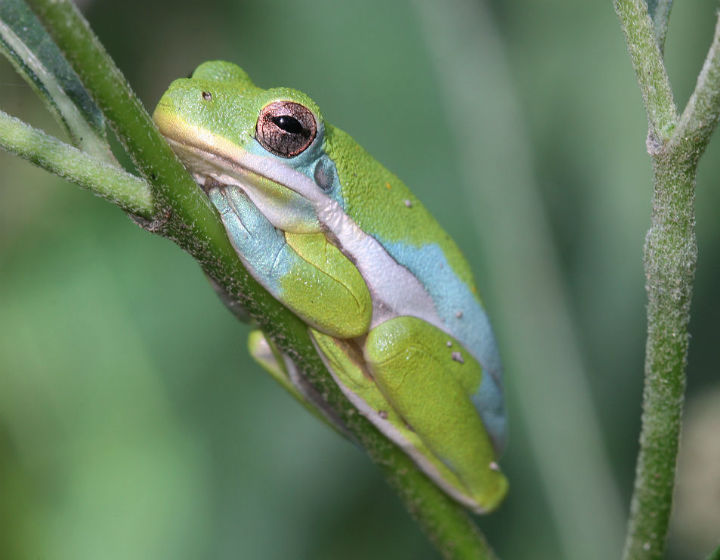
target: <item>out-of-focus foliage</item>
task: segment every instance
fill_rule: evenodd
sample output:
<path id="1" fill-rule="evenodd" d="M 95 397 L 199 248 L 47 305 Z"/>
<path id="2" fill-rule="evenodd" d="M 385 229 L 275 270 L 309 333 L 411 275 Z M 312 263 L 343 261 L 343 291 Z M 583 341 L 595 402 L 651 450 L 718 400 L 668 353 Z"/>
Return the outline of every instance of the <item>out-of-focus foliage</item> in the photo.
<path id="1" fill-rule="evenodd" d="M 311 417 L 251 362 L 244 347 L 248 328 L 237 323 L 217 300 L 194 262 L 170 243 L 144 233 L 112 206 L 4 154 L 0 158 L 0 558 L 304 559 L 431 558 L 437 557 L 365 456 Z M 651 177 L 646 153 L 644 112 L 611 3 L 515 0 L 493 5 L 534 151 L 534 167 L 561 260 L 563 281 L 577 327 L 607 447 L 622 497 L 629 501 L 636 449 L 645 330 L 642 243 L 649 222 Z M 134 2 L 89 4 L 86 12 L 92 26 L 150 109 L 171 80 L 186 75 L 201 61 L 220 57 L 240 63 L 261 86 L 290 85 L 310 93 L 330 121 L 346 130 L 414 189 L 459 243 L 473 263 L 482 290 L 484 263 L 471 226 L 474 215 L 457 186 L 456 141 L 447 125 L 428 47 L 411 2 L 249 1 L 239 2 Z M 479 521 L 502 558 L 559 558 L 559 545 L 513 394 L 523 390 L 506 371 L 512 439 L 503 465 L 511 480 L 511 496 L 498 512 Z M 689 371 L 689 401 L 719 386 L 717 330 L 720 307 L 713 291 L 720 281 L 720 141 L 713 141 L 700 165 L 697 197 L 699 258 L 693 313 Z M 715 2 L 699 0 L 674 6 L 665 52 L 677 99 L 684 104 L 693 86 L 714 26 Z M 60 134 L 30 90 L 4 61 L 0 65 L 0 108 Z M 682 531 L 689 525 L 680 517 L 672 543 L 677 559 L 704 552 L 691 547 L 704 537 Z M 688 424 L 693 447 L 718 435 L 717 416 Z M 513 352 L 513 339 L 504 339 L 503 353 Z M 502 312 L 485 293 L 491 314 Z M 565 460 L 572 463 L 574 450 L 567 447 Z"/>
<path id="2" fill-rule="evenodd" d="M 717 468 L 720 463 L 720 439 L 717 434 L 720 423 L 720 390 L 716 389 L 695 398 L 688 407 L 683 436 L 683 448 L 679 458 L 679 468 L 683 475 L 678 482 L 676 494 L 676 503 L 677 509 L 676 522 L 679 537 L 678 550 L 683 547 L 699 557 L 718 544 L 717 528 L 720 527 L 720 473 Z"/>

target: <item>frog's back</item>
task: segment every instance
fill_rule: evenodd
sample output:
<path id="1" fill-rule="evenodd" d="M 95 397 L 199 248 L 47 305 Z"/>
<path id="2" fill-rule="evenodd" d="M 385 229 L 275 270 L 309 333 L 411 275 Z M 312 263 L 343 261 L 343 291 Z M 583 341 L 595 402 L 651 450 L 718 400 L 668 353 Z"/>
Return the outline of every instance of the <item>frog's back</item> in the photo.
<path id="1" fill-rule="evenodd" d="M 483 382 L 473 399 L 499 450 L 504 446 L 506 428 L 502 392 L 502 369 L 495 339 L 489 320 L 478 295 L 469 265 L 454 241 L 402 181 L 383 166 L 343 131 L 326 125 L 325 149 L 335 163 L 341 188 L 342 198 L 340 202 L 349 216 L 366 232 L 370 232 L 385 248 L 394 260 L 411 271 L 423 285 L 432 299 L 447 332 L 457 338 L 490 375 L 483 378 Z"/>

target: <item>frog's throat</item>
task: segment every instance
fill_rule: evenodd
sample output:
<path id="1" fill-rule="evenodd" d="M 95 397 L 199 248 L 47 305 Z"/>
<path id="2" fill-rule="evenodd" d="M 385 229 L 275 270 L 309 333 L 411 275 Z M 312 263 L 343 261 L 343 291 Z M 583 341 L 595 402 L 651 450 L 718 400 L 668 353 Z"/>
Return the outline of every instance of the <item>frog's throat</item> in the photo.
<path id="1" fill-rule="evenodd" d="M 372 297 L 373 311 L 370 329 L 391 318 L 403 315 L 417 317 L 447 332 L 447 327 L 439 316 L 433 300 L 423 285 L 407 268 L 395 261 L 380 242 L 369 233 L 364 232 L 336 201 L 323 192 L 309 177 L 273 159 L 250 153 L 207 130 L 175 121 L 170 128 L 158 123 L 162 132 L 182 160 L 191 168 L 196 179 L 202 186 L 208 177 L 221 184 L 234 184 L 244 189 L 251 200 L 276 228 L 289 231 L 283 221 L 291 221 L 297 227 L 298 221 L 291 215 L 298 211 L 304 216 L 305 232 L 312 231 L 316 224 L 357 267 L 366 283 Z M 259 180 L 281 186 L 287 194 L 283 207 L 269 205 L 262 201 L 256 202 L 260 189 L 252 188 Z M 308 211 L 312 211 L 312 218 L 307 218 Z"/>

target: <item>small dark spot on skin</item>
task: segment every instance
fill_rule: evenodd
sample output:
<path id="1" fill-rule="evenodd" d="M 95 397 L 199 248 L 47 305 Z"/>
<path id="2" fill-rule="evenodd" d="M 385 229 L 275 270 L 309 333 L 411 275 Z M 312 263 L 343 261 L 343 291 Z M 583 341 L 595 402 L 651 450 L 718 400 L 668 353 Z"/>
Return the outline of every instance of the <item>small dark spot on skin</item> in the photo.
<path id="1" fill-rule="evenodd" d="M 412 203 L 411 201 L 406 199 L 405 201 L 404 199 L 404 203 L 407 208 L 411 208 L 412 207 Z"/>
<path id="2" fill-rule="evenodd" d="M 446 343 L 446 345 L 448 348 L 452 347 L 452 341 L 448 340 Z"/>
<path id="3" fill-rule="evenodd" d="M 384 410 L 379 410 L 378 413 L 381 419 L 386 420 L 388 417 L 388 412 Z"/>
<path id="4" fill-rule="evenodd" d="M 461 364 L 464 364 L 464 360 L 461 353 L 456 351 L 454 353 L 453 351 L 451 356 L 452 360 L 457 362 Z"/>
<path id="5" fill-rule="evenodd" d="M 463 312 L 461 311 L 457 311 L 455 315 L 457 319 L 458 318 L 459 319 L 463 317 Z"/>
<path id="6" fill-rule="evenodd" d="M 207 101 L 211 101 L 212 99 L 212 94 L 209 92 L 204 91 L 203 90 L 202 95 L 203 100 Z"/>

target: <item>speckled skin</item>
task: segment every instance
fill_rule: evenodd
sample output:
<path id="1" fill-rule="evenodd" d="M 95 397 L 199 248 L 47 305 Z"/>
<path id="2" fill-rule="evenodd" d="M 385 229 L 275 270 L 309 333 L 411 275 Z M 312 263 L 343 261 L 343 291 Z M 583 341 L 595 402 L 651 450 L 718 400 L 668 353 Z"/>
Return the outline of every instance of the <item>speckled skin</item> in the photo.
<path id="1" fill-rule="evenodd" d="M 496 464 L 506 439 L 501 380 L 501 367 L 492 330 L 477 293 L 468 264 L 453 241 L 404 184 L 343 132 L 324 122 L 318 107 L 303 93 L 286 88 L 260 89 L 237 65 L 218 61 L 202 64 L 189 79 L 175 80 L 158 104 L 154 117 L 164 135 L 198 180 L 218 210 L 232 242 L 245 265 L 270 293 L 305 321 L 328 368 L 348 399 L 392 441 L 402 447 L 433 480 L 457 500 L 479 513 L 495 509 L 507 491 L 507 482 Z M 270 103 L 286 100 L 302 105 L 313 114 L 318 133 L 302 152 L 292 157 L 274 156 L 255 134 L 258 117 Z M 304 403 L 321 408 L 318 397 L 286 358 L 268 350 L 272 344 L 254 334 L 253 354 Z"/>

